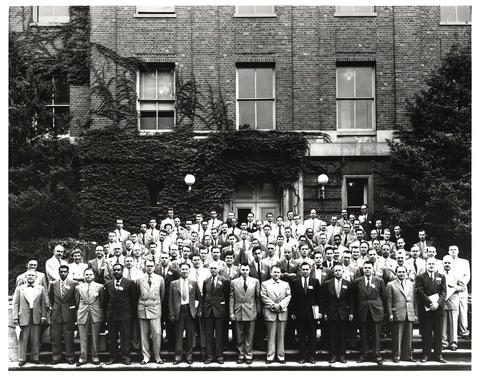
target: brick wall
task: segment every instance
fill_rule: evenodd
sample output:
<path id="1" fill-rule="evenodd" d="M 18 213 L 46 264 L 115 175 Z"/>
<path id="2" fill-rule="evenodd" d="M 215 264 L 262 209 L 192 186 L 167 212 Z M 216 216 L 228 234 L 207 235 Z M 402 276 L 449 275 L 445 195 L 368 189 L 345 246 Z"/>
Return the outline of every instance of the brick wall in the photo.
<path id="1" fill-rule="evenodd" d="M 70 127 L 70 137 L 76 137 L 81 136 L 84 130 L 89 117 L 90 103 L 90 88 L 88 85 L 84 86 L 78 86 L 70 85 L 70 98 L 72 99 L 70 105 L 70 114 L 71 118 Z"/>

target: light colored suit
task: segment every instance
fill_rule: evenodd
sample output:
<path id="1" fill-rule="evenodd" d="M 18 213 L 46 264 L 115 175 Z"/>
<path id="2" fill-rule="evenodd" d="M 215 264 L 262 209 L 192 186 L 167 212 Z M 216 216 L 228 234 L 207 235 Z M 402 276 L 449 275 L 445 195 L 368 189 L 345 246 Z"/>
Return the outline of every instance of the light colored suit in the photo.
<path id="1" fill-rule="evenodd" d="M 220 269 L 219 274 L 220 275 L 231 281 L 232 280 L 240 276 L 240 268 L 237 266 L 233 265 L 229 268 L 225 265 L 224 267 Z"/>
<path id="2" fill-rule="evenodd" d="M 445 276 L 447 288 L 447 298 L 445 302 L 445 314 L 443 317 L 443 329 L 442 342 L 444 346 L 452 345 L 453 344 L 458 345 L 458 330 L 460 298 L 461 291 L 464 286 L 460 276 L 457 275 L 455 270 L 450 270 L 448 273 L 444 270 L 439 272 Z"/>
<path id="3" fill-rule="evenodd" d="M 62 265 L 68 265 L 67 261 L 66 261 L 62 259 L 59 260 L 53 256 L 51 258 L 46 261 L 45 268 L 48 281 L 50 283 L 60 278 L 58 271 L 59 267 Z"/>
<path id="4" fill-rule="evenodd" d="M 45 274 L 39 271 L 36 271 L 36 279 L 34 284 L 36 285 L 40 285 L 48 289 L 48 284 L 47 279 Z M 27 272 L 25 272 L 17 276 L 16 282 L 16 286 L 27 283 L 26 276 Z"/>
<path id="5" fill-rule="evenodd" d="M 264 305 L 263 312 L 266 323 L 268 337 L 267 356 L 267 360 L 273 360 L 276 354 L 279 360 L 285 360 L 284 342 L 285 330 L 288 317 L 288 305 L 291 299 L 291 294 L 290 285 L 286 282 L 279 279 L 276 282 L 273 278 L 264 282 L 261 287 L 261 299 Z"/>
<path id="6" fill-rule="evenodd" d="M 458 293 L 459 299 L 459 330 L 461 335 L 469 335 L 468 320 L 467 311 L 468 313 L 468 291 L 467 286 L 470 280 L 470 264 L 467 259 L 459 258 L 454 259 L 452 268 L 454 269 L 455 273 L 460 279 L 466 288 L 464 291 Z"/>
<path id="7" fill-rule="evenodd" d="M 426 270 L 426 263 L 425 259 L 418 257 L 415 261 L 413 257 L 408 259 L 405 262 L 405 267 L 407 267 L 408 274 L 409 278 L 413 281 L 415 281 L 417 275 L 418 275 L 425 272 Z"/>
<path id="8" fill-rule="evenodd" d="M 16 287 L 13 298 L 12 315 L 12 320 L 17 320 L 20 327 L 19 346 L 19 361 L 26 361 L 28 344 L 30 339 L 31 359 L 35 361 L 39 359 L 39 347 L 38 347 L 40 335 L 41 320 L 46 318 L 48 298 L 46 290 L 43 286 L 34 284 L 32 288 L 26 283 Z"/>

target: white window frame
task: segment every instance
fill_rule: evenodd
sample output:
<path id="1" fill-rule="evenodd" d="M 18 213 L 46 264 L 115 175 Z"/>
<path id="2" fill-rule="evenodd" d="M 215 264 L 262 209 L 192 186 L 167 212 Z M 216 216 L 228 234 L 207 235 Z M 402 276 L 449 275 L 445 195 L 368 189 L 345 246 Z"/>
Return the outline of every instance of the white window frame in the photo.
<path id="1" fill-rule="evenodd" d="M 254 13 L 245 13 L 239 12 L 240 8 L 246 6 L 236 6 L 235 8 L 235 12 L 234 17 L 242 18 L 243 17 L 276 17 L 275 8 L 275 6 L 271 6 L 273 12 L 269 13 L 258 13 L 257 10 L 257 6 L 253 6 L 254 8 Z"/>
<path id="2" fill-rule="evenodd" d="M 347 179 L 354 178 L 367 178 L 367 196 L 366 201 L 364 197 L 364 204 L 367 204 L 368 208 L 374 208 L 373 187 L 373 175 L 343 175 L 342 179 L 341 198 L 342 204 L 341 208 L 357 208 L 348 206 L 347 189 Z M 360 206 L 358 208 L 360 211 Z"/>
<path id="3" fill-rule="evenodd" d="M 253 130 L 266 131 L 276 130 L 276 103 L 275 80 L 275 67 L 251 66 L 253 67 L 237 67 L 236 70 L 236 129 L 240 131 L 240 117 L 239 102 L 246 101 L 255 101 L 255 103 L 262 101 L 272 101 L 273 110 L 272 111 L 272 128 L 268 129 L 257 129 L 257 122 L 258 119 L 257 114 L 257 106 L 255 106 L 255 124 L 251 126 Z M 255 69 L 255 78 L 254 82 L 255 88 L 255 93 L 257 90 L 257 76 L 256 69 L 258 68 L 268 68 L 272 70 L 272 89 L 273 97 L 271 98 L 264 97 L 260 98 L 255 97 L 253 98 L 239 98 L 239 75 L 238 73 L 240 69 Z"/>
<path id="4" fill-rule="evenodd" d="M 61 25 L 70 22 L 70 15 L 66 16 L 57 16 L 57 18 L 56 19 L 54 14 L 51 21 L 40 21 L 39 18 L 39 14 L 40 6 L 33 6 L 32 8 L 33 22 L 38 25 Z M 53 10 L 55 11 L 55 6 L 53 6 Z"/>
<path id="5" fill-rule="evenodd" d="M 168 68 L 157 67 L 149 69 L 145 71 L 150 72 L 155 70 L 156 75 L 157 76 L 158 71 L 173 71 L 173 100 L 164 99 L 146 100 L 142 100 L 140 97 L 140 81 L 141 70 L 137 70 L 137 81 L 136 85 L 137 97 L 137 123 L 138 129 L 140 133 L 153 133 L 170 132 L 174 129 L 176 122 L 176 72 L 175 68 Z M 151 102 L 155 101 L 156 107 L 156 126 L 157 128 L 153 130 L 141 129 L 141 103 L 145 101 L 146 102 Z M 173 107 L 173 129 L 158 129 L 158 103 L 172 103 Z M 158 78 L 156 77 L 156 94 L 158 94 Z"/>
<path id="6" fill-rule="evenodd" d="M 160 17 L 165 18 L 176 18 L 176 10 L 175 6 L 135 6 L 135 12 L 134 17 L 141 18 L 156 18 Z"/>
<path id="7" fill-rule="evenodd" d="M 335 6 L 335 12 L 334 17 L 375 17 L 378 15 L 375 11 L 375 7 L 371 5 L 371 12 L 355 12 L 355 10 L 356 6 L 352 6 L 353 8 L 353 13 L 351 14 L 347 14 L 339 12 L 339 6 Z"/>
<path id="8" fill-rule="evenodd" d="M 376 86 L 375 88 L 376 80 L 376 71 L 374 65 L 337 65 L 336 70 L 336 127 L 338 135 L 349 135 L 353 134 L 370 135 L 376 135 Z M 338 72 L 338 68 L 372 68 L 372 73 L 371 77 L 372 79 L 372 97 L 339 97 Z M 347 129 L 345 128 L 339 129 L 339 101 L 346 100 L 353 100 L 356 109 L 356 100 L 364 100 L 366 99 L 373 99 L 372 106 L 372 128 L 355 128 L 355 127 Z M 356 79 L 354 76 L 354 94 L 355 92 Z M 355 115 L 354 118 L 354 122 L 356 122 L 356 110 L 354 110 Z"/>
<path id="9" fill-rule="evenodd" d="M 452 5 L 450 6 L 440 6 L 440 25 L 471 25 L 472 23 L 471 18 L 472 20 L 472 6 L 458 6 Z M 442 8 L 446 8 L 444 7 L 455 7 L 456 21 L 443 21 L 442 18 Z M 460 7 L 466 7 L 470 8 L 470 21 L 458 21 L 458 8 Z"/>
<path id="10" fill-rule="evenodd" d="M 45 105 L 45 106 L 52 111 L 52 124 L 55 128 L 55 109 L 58 108 L 68 108 L 70 114 L 70 100 L 68 104 L 59 104 L 55 103 L 55 78 L 60 78 L 63 76 L 57 75 L 52 75 L 51 78 L 51 88 L 52 86 L 50 102 Z M 69 91 L 70 87 L 68 85 L 67 90 Z M 69 97 L 70 97 L 70 93 L 69 92 Z"/>

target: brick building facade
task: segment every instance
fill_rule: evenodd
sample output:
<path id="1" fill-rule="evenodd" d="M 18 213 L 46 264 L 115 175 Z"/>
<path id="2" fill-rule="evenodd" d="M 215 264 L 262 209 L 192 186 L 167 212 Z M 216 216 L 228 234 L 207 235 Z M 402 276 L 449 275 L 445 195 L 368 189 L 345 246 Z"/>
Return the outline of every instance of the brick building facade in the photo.
<path id="1" fill-rule="evenodd" d="M 363 201 L 376 211 L 376 196 L 382 179 L 374 173 L 388 157 L 389 151 L 386 141 L 397 124 L 408 124 L 405 101 L 421 89 L 425 78 L 438 63 L 453 43 L 469 42 L 471 37 L 471 7 L 407 6 L 345 7 L 323 6 L 277 6 L 273 7 L 197 6 L 138 7 L 132 6 L 93 6 L 89 8 L 90 41 L 108 48 L 123 57 L 136 57 L 148 63 L 148 71 L 137 73 L 139 127 L 142 133 L 167 132 L 175 123 L 175 75 L 194 76 L 202 90 L 209 86 L 220 89 L 227 105 L 229 117 L 238 129 L 247 124 L 252 128 L 304 133 L 310 139 L 309 155 L 311 159 L 332 167 L 331 171 L 305 171 L 293 190 L 280 192 L 266 183 L 255 187 L 239 187 L 231 202 L 225 204 L 225 210 L 233 210 L 243 217 L 247 209 L 253 210 L 258 217 L 264 217 L 265 212 L 286 213 L 290 208 L 305 216 L 314 207 L 323 219 L 345 207 L 355 212 Z M 20 31 L 28 27 L 60 27 L 68 16 L 63 7 L 10 7 L 10 29 Z M 82 122 L 88 111 L 98 105 L 98 98 L 91 96 L 89 87 L 70 85 L 71 138 L 80 136 Z M 110 76 L 117 74 L 117 66 L 105 62 L 97 49 L 92 49 L 92 69 L 102 69 Z M 319 198 L 317 176 L 323 173 L 330 175 L 323 200 Z M 110 120 L 94 115 L 91 120 L 92 127 L 104 128 Z M 201 136 L 210 133 L 198 122 L 194 130 Z M 152 90 L 162 97 L 150 98 Z"/>

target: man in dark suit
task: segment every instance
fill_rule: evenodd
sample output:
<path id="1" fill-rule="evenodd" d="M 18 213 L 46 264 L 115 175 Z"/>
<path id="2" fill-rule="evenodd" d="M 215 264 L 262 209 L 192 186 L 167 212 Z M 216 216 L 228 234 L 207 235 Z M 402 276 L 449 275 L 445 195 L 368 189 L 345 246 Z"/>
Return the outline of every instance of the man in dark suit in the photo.
<path id="1" fill-rule="evenodd" d="M 435 258 L 428 258 L 426 264 L 427 271 L 417 276 L 416 281 L 418 304 L 418 309 L 420 314 L 421 321 L 420 325 L 422 329 L 423 355 L 422 362 L 427 362 L 431 357 L 432 343 L 433 341 L 434 351 L 433 360 L 443 363 L 446 363 L 442 356 L 442 339 L 444 307 L 446 296 L 446 281 L 445 276 L 435 271 L 437 261 Z"/>
<path id="2" fill-rule="evenodd" d="M 185 359 L 188 364 L 193 364 L 192 355 L 195 339 L 195 322 L 201 299 L 201 294 L 197 282 L 189 279 L 190 265 L 183 261 L 180 265 L 180 279 L 173 281 L 170 286 L 169 299 L 169 317 L 171 321 L 175 323 L 175 332 L 176 336 L 174 365 L 178 364 L 182 361 L 183 345 L 183 333 L 186 329 L 187 347 L 185 351 Z"/>
<path id="3" fill-rule="evenodd" d="M 352 322 L 354 309 L 354 299 L 350 280 L 342 279 L 343 269 L 342 265 L 338 264 L 333 267 L 334 278 L 326 281 L 322 288 L 323 308 L 324 319 L 327 323 L 329 333 L 330 345 L 330 363 L 334 363 L 338 360 L 342 363 L 346 363 L 346 333 L 347 321 Z"/>
<path id="4" fill-rule="evenodd" d="M 131 318 L 136 311 L 137 297 L 137 291 L 135 283 L 131 280 L 123 278 L 123 266 L 119 263 L 115 263 L 112 267 L 114 279 L 105 283 L 105 298 L 107 305 L 106 316 L 109 338 L 109 349 L 110 357 L 106 365 L 115 364 L 117 356 L 117 345 L 118 335 L 120 332 L 120 346 L 124 365 L 130 365 L 131 337 L 132 332 L 131 323 Z"/>
<path id="5" fill-rule="evenodd" d="M 75 288 L 78 283 L 67 278 L 69 271 L 68 265 L 59 266 L 59 273 L 60 279 L 51 284 L 49 288 L 48 295 L 52 307 L 51 314 L 51 333 L 52 341 L 52 364 L 60 363 L 62 351 L 62 340 L 64 341 L 65 347 L 65 353 L 66 359 L 69 364 L 74 364 L 74 326 L 76 318 L 75 293 Z"/>
<path id="6" fill-rule="evenodd" d="M 254 259 L 249 265 L 249 276 L 259 280 L 260 283 L 270 279 L 270 269 L 268 265 L 266 265 L 262 259 L 262 251 L 260 246 L 257 246 L 252 249 L 252 252 Z"/>
<path id="7" fill-rule="evenodd" d="M 303 262 L 300 267 L 301 273 L 301 277 L 296 278 L 291 284 L 292 298 L 290 303 L 290 307 L 292 314 L 292 318 L 296 321 L 296 325 L 299 338 L 300 359 L 298 363 L 303 364 L 307 359 L 310 363 L 315 364 L 317 322 L 321 317 L 321 294 L 320 285 L 318 280 L 310 276 L 311 268 L 308 262 Z"/>
<path id="8" fill-rule="evenodd" d="M 96 258 L 92 259 L 88 261 L 88 267 L 94 271 L 95 277 L 94 281 L 100 284 L 105 284 L 105 270 L 108 271 L 107 267 L 107 263 L 105 258 L 103 246 L 97 246 L 95 250 Z"/>
<path id="9" fill-rule="evenodd" d="M 217 262 L 211 262 L 209 266 L 211 276 L 203 282 L 203 292 L 201 308 L 201 316 L 203 316 L 205 322 L 206 346 L 207 357 L 204 364 L 210 364 L 214 359 L 220 364 L 224 363 L 223 353 L 224 349 L 225 331 L 225 319 L 227 311 L 227 305 L 230 292 L 229 280 L 219 275 L 218 272 L 219 266 Z"/>
<path id="10" fill-rule="evenodd" d="M 384 364 L 380 352 L 380 332 L 384 317 L 384 281 L 373 275 L 373 265 L 371 261 L 366 261 L 363 266 L 364 276 L 359 278 L 354 281 L 354 292 L 356 304 L 356 314 L 359 320 L 360 325 L 361 345 L 361 353 L 358 362 L 360 363 L 364 362 L 369 348 L 369 344 L 372 344 L 372 350 L 375 355 L 375 360 L 379 366 Z M 372 343 L 369 341 L 372 337 Z"/>

